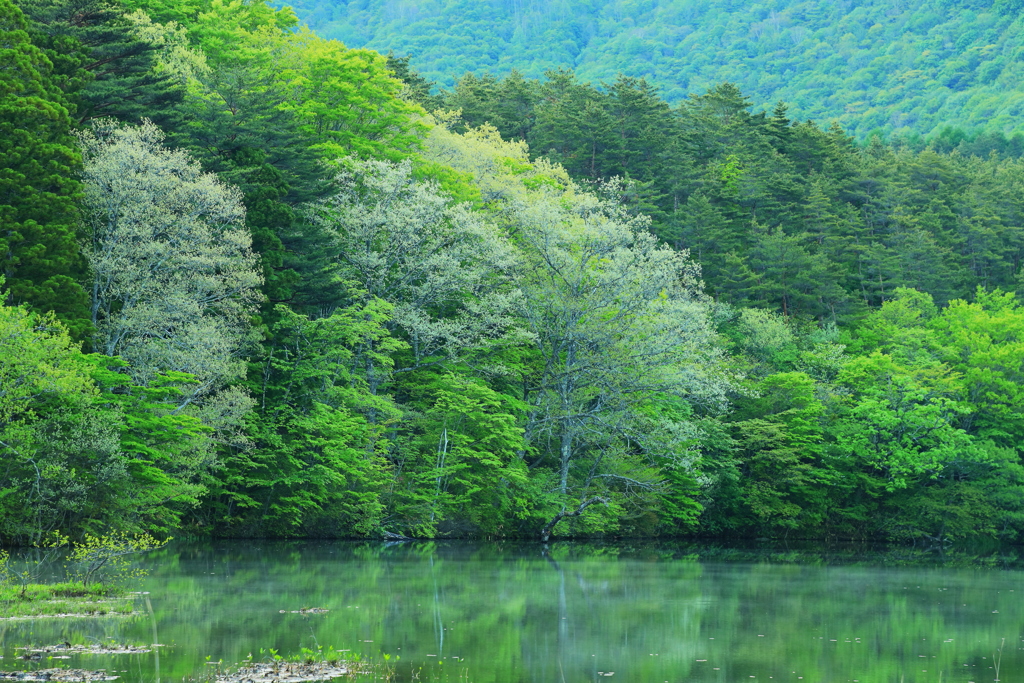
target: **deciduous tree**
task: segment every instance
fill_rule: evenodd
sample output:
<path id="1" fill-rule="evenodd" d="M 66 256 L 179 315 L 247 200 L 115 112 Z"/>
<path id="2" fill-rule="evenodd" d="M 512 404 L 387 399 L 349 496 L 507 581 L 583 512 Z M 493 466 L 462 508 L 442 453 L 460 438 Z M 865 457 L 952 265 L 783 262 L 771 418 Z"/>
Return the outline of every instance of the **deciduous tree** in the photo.
<path id="1" fill-rule="evenodd" d="M 248 335 L 249 318 L 256 304 L 260 282 L 239 192 L 200 169 L 188 154 L 162 146 L 163 134 L 150 122 L 135 127 L 106 120 L 80 136 L 85 156 L 84 181 L 90 233 L 88 256 L 93 275 L 90 288 L 96 348 L 106 354 L 124 357 L 135 380 L 144 384 L 166 370 L 193 374 L 200 381 L 185 402 L 218 388 L 241 373 L 241 360 Z"/>
<path id="2" fill-rule="evenodd" d="M 630 217 L 622 208 L 586 194 L 539 194 L 516 206 L 521 228 L 516 235 L 525 257 L 516 279 L 523 296 L 519 311 L 533 339 L 536 362 L 525 382 L 525 401 L 530 405 L 525 432 L 537 454 L 532 467 L 546 466 L 555 472 L 556 509 L 540 534 L 546 539 L 564 517 L 578 516 L 595 503 L 619 505 L 658 490 L 662 484 L 654 457 L 685 458 L 685 449 L 658 450 L 639 427 L 640 407 L 655 394 L 673 395 L 712 411 L 723 408 L 729 383 L 721 369 L 709 302 L 702 295 L 698 268 L 681 253 L 659 244 L 643 218 Z"/>
<path id="3" fill-rule="evenodd" d="M 414 179 L 411 162 L 353 161 L 335 177 L 336 193 L 311 207 L 310 218 L 324 230 L 330 240 L 338 282 L 352 282 L 370 299 L 381 299 L 394 307 L 387 327 L 409 343 L 410 360 L 396 370 L 401 371 L 456 357 L 463 351 L 499 338 L 513 325 L 509 316 L 510 296 L 500 290 L 502 278 L 514 261 L 514 252 L 498 230 L 464 204 L 455 204 L 431 182 Z M 368 380 L 374 393 L 384 378 L 372 370 Z"/>

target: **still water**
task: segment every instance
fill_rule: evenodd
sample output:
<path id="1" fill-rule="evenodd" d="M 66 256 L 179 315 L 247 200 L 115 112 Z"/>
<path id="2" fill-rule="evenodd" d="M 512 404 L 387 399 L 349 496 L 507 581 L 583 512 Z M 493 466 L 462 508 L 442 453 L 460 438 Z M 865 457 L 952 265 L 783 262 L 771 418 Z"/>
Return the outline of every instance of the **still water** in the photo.
<path id="1" fill-rule="evenodd" d="M 380 658 L 388 654 L 397 680 L 548 683 L 593 681 L 670 682 L 975 682 L 1004 681 L 1024 681 L 1024 565 L 1011 550 L 978 554 L 907 549 L 804 550 L 668 544 L 645 545 L 417 543 L 397 544 L 232 542 L 212 544 L 178 544 L 147 556 L 142 563 L 149 571 L 135 618 L 0 620 L 1 667 L 7 670 L 46 666 L 17 660 L 14 647 L 104 641 L 164 645 L 144 655 L 81 655 L 59 664 L 117 672 L 123 682 L 178 682 L 209 669 L 208 661 L 230 664 L 273 647 L 284 655 L 320 644 Z M 294 611 L 316 607 L 330 610 L 305 616 Z"/>

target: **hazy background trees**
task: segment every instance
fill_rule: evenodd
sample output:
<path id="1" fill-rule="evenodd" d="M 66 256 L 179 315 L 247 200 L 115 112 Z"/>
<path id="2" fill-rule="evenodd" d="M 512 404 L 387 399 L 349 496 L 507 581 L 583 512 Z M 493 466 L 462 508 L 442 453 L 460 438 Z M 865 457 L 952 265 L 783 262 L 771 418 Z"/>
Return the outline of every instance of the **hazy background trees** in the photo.
<path id="1" fill-rule="evenodd" d="M 1020 66 L 1006 56 L 1020 48 L 1021 18 L 1011 4 L 968 0 L 937 0 L 899 4 L 876 0 L 847 5 L 790 0 L 740 4 L 724 0 L 637 3 L 626 0 L 489 3 L 454 0 L 419 3 L 414 10 L 385 0 L 328 2 L 324 0 L 296 0 L 296 15 L 319 33 L 357 47 L 411 56 L 411 67 L 448 89 L 468 72 L 482 79 L 517 72 L 531 79 L 559 69 L 574 69 L 584 81 L 613 83 L 618 76 L 647 79 L 673 106 L 722 82 L 733 82 L 769 112 L 778 100 L 787 102 L 795 120 L 835 121 L 862 140 L 874 133 L 941 137 L 946 145 L 973 149 L 982 156 L 1009 143 L 1022 151 Z M 600 116 L 591 118 L 591 125 L 600 125 Z"/>

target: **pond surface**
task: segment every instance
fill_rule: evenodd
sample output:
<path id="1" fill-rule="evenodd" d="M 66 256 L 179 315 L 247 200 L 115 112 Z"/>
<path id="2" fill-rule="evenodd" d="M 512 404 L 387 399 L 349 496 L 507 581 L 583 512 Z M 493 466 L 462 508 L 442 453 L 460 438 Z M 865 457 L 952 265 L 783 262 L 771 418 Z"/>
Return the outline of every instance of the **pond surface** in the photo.
<path id="1" fill-rule="evenodd" d="M 123 681 L 175 683 L 212 669 L 208 661 L 232 664 L 271 647 L 285 655 L 319 644 L 379 658 L 388 654 L 397 680 L 544 683 L 598 681 L 668 682 L 975 682 L 1004 681 L 1024 681 L 1024 566 L 1010 550 L 981 555 L 908 549 L 803 551 L 784 548 L 745 549 L 689 544 L 628 545 L 427 543 L 400 544 L 231 542 L 212 544 L 178 544 L 147 556 L 142 564 L 150 570 L 135 618 L 0 620 L 1 668 L 10 670 L 62 665 L 116 671 Z M 136 645 L 164 644 L 148 654 L 80 655 L 65 661 L 23 662 L 14 647 L 111 641 Z M 307 608 L 327 608 L 327 613 L 294 613 Z"/>

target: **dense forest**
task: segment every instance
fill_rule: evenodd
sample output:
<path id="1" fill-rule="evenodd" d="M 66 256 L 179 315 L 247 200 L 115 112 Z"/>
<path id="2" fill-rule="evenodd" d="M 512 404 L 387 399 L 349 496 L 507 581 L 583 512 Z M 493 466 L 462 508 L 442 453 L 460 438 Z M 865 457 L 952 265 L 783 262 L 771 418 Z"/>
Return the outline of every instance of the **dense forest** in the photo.
<path id="1" fill-rule="evenodd" d="M 0 542 L 39 544 L 54 530 L 74 537 L 108 530 L 227 537 L 501 537 L 705 535 L 946 541 L 977 536 L 1020 541 L 1024 532 L 1024 309 L 1018 299 L 1024 250 L 1024 165 L 1007 139 L 980 150 L 976 138 L 859 142 L 841 127 L 796 120 L 783 103 L 763 112 L 736 84 L 725 82 L 671 104 L 645 79 L 626 75 L 598 87 L 565 69 L 542 77 L 465 75 L 440 91 L 405 59 L 347 47 L 301 26 L 294 12 L 259 0 L 0 0 L 0 277 Z"/>
<path id="2" fill-rule="evenodd" d="M 845 0 L 829 3 L 812 0 L 685 0 L 487 0 L 295 0 L 298 17 L 324 36 L 355 46 L 412 56 L 412 65 L 426 77 L 449 87 L 464 73 L 506 75 L 516 70 L 533 79 L 560 68 L 574 69 L 582 80 L 611 83 L 620 75 L 648 79 L 672 105 L 725 81 L 735 84 L 760 107 L 785 100 L 798 120 L 836 121 L 859 140 L 873 133 L 931 137 L 961 129 L 972 135 L 1024 133 L 1021 53 L 1024 43 L 1024 5 L 1018 0 Z"/>

